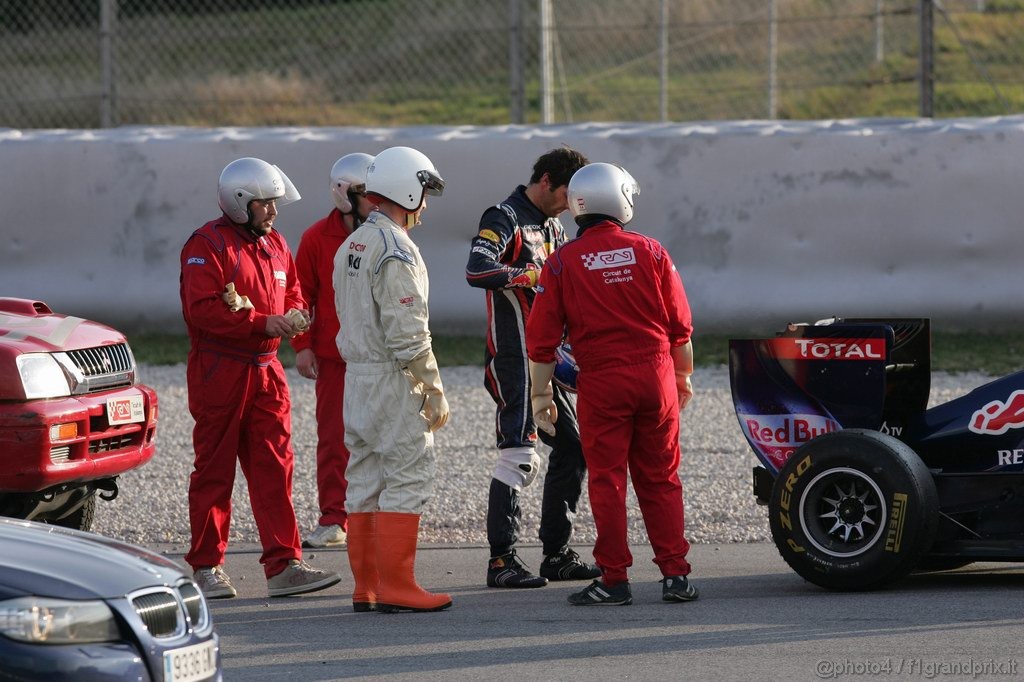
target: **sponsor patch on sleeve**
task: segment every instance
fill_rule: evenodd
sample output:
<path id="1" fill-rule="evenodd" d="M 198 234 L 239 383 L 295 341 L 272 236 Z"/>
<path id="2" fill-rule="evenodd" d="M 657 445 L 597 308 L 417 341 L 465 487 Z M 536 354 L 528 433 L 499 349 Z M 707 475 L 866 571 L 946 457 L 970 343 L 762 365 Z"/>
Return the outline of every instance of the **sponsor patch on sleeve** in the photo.
<path id="1" fill-rule="evenodd" d="M 500 238 L 498 234 L 493 231 L 489 229 L 483 229 L 478 233 L 478 237 L 496 244 L 500 242 Z"/>
<path id="2" fill-rule="evenodd" d="M 205 265 L 205 258 L 199 257 L 189 257 L 186 263 L 188 265 Z"/>
<path id="3" fill-rule="evenodd" d="M 399 304 L 406 307 L 412 307 L 416 300 L 414 296 L 408 296 L 399 298 Z"/>
<path id="4" fill-rule="evenodd" d="M 498 254 L 498 250 L 489 246 L 477 245 L 479 246 L 474 246 L 471 250 L 472 253 L 474 253 L 493 258 L 497 258 Z"/>

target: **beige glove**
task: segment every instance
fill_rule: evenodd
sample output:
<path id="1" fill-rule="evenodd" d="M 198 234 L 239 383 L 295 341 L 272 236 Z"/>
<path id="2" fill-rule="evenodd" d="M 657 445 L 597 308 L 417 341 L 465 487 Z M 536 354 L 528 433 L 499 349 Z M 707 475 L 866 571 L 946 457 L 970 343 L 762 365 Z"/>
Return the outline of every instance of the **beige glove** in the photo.
<path id="1" fill-rule="evenodd" d="M 233 282 L 226 284 L 225 291 L 221 297 L 228 306 L 231 312 L 237 312 L 244 309 L 254 309 L 253 305 L 247 296 L 238 295 Z"/>
<path id="2" fill-rule="evenodd" d="M 693 390 L 690 377 L 693 371 L 693 364 L 692 343 L 688 341 L 684 345 L 671 348 L 671 354 L 675 371 L 676 385 L 680 411 L 685 409 L 693 395 Z"/>
<path id="3" fill-rule="evenodd" d="M 555 363 L 537 363 L 531 360 L 529 366 L 531 381 L 531 403 L 534 422 L 537 428 L 552 436 L 556 434 L 554 423 L 558 418 L 558 413 L 553 398 L 553 392 L 551 381 L 555 367 Z"/>
<path id="4" fill-rule="evenodd" d="M 406 368 L 416 382 L 420 384 L 424 397 L 423 414 L 429 423 L 431 432 L 438 430 L 445 425 L 449 417 L 449 406 L 444 394 L 436 360 L 432 352 L 428 350 L 408 363 Z"/>
<path id="5" fill-rule="evenodd" d="M 285 313 L 285 317 L 291 322 L 294 330 L 292 337 L 303 333 L 309 329 L 310 325 L 310 319 L 306 312 L 295 308 L 291 308 Z"/>

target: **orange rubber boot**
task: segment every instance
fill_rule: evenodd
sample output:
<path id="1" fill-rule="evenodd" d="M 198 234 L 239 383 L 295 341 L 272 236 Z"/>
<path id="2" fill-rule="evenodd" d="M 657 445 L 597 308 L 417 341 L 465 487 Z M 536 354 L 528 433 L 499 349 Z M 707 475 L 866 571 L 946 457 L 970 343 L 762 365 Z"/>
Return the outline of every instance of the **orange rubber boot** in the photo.
<path id="1" fill-rule="evenodd" d="M 353 611 L 358 612 L 374 611 L 379 580 L 377 564 L 376 512 L 348 514 L 348 523 L 347 552 L 355 584 L 352 595 Z"/>
<path id="2" fill-rule="evenodd" d="M 377 610 L 386 613 L 405 611 L 421 612 L 442 610 L 452 606 L 451 595 L 430 593 L 422 589 L 416 582 L 414 570 L 420 515 L 416 514 L 378 511 L 377 515 L 377 558 L 380 580 L 377 595 Z"/>

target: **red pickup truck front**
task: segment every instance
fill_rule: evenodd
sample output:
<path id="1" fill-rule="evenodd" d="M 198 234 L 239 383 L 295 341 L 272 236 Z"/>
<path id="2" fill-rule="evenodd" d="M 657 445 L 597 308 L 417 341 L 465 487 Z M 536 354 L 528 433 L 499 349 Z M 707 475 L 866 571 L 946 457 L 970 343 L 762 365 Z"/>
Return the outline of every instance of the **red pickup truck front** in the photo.
<path id="1" fill-rule="evenodd" d="M 117 494 L 116 476 L 149 462 L 156 448 L 157 396 L 151 388 L 137 383 L 134 357 L 124 335 L 110 327 L 76 317 L 54 314 L 44 302 L 0 297 L 0 477 L 0 515 L 39 520 L 87 529 L 91 522 L 97 490 L 108 500 Z"/>

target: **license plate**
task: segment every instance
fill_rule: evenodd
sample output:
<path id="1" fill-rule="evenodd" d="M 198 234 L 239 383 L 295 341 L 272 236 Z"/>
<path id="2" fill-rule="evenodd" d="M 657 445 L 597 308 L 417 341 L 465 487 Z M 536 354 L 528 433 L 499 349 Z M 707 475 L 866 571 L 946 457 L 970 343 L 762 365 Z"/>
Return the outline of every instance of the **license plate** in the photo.
<path id="1" fill-rule="evenodd" d="M 206 679 L 215 675 L 217 671 L 215 643 L 211 640 L 203 643 L 164 652 L 164 682 L 193 682 Z"/>
<path id="2" fill-rule="evenodd" d="M 124 397 L 110 398 L 107 401 L 107 415 L 109 424 L 114 425 L 145 421 L 144 408 L 144 401 L 141 395 Z"/>

